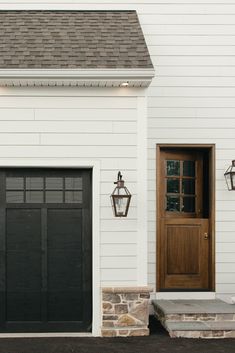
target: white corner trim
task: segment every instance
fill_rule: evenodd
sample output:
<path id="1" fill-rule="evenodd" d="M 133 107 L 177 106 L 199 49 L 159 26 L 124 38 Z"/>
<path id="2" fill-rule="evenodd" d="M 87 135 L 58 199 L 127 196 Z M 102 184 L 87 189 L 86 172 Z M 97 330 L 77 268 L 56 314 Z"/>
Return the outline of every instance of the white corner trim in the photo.
<path id="1" fill-rule="evenodd" d="M 16 158 L 8 159 L 0 158 L 0 167 L 30 167 L 35 168 L 40 167 L 51 168 L 55 167 L 60 168 L 90 168 L 93 170 L 92 181 L 92 310 L 93 314 L 92 321 L 92 336 L 101 336 L 101 301 L 100 278 L 100 162 L 96 160 L 83 160 L 76 158 L 71 158 L 67 159 L 63 158 L 41 158 L 37 160 L 33 158 L 21 159 Z M 63 332 L 61 336 L 65 336 L 67 334 Z M 36 333 L 34 337 L 38 337 Z"/>
<path id="2" fill-rule="evenodd" d="M 12 70 L 4 69 L 0 69 L 0 85 L 3 86 L 66 86 L 111 87 L 115 86 L 116 87 L 120 86 L 124 82 L 128 82 L 130 87 L 146 87 L 150 84 L 155 73 L 154 69 L 10 69 Z"/>
<path id="3" fill-rule="evenodd" d="M 143 286 L 147 285 L 147 245 L 148 241 L 147 236 L 147 96 L 142 97 L 137 97 L 137 191 L 138 189 L 137 196 L 137 232 L 138 236 L 137 255 L 137 280 L 139 286 Z"/>

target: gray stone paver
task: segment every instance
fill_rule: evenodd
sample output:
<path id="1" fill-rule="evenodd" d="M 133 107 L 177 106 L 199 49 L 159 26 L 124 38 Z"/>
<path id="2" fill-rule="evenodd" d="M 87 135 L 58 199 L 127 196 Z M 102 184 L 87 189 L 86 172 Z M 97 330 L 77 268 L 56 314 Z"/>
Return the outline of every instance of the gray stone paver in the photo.
<path id="1" fill-rule="evenodd" d="M 188 313 L 197 314 L 201 313 L 206 314 L 224 314 L 228 313 L 231 314 L 235 314 L 235 305 L 229 304 L 217 299 L 215 300 L 153 300 L 153 304 L 158 306 L 162 310 L 164 314 L 190 314 Z"/>

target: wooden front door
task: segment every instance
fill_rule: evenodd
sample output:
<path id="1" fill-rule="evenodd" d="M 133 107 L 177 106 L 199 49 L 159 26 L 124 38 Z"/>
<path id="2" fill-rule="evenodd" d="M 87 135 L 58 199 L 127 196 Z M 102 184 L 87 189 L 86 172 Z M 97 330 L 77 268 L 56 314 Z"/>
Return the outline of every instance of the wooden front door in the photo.
<path id="1" fill-rule="evenodd" d="M 33 169 L 0 169 L 0 176 L 0 304 L 0 332 L 9 332 L 87 331 L 91 329 L 91 279 L 91 170 L 55 169 Z"/>
<path id="2" fill-rule="evenodd" d="M 206 165 L 204 155 L 202 151 L 192 150 L 171 149 L 160 150 L 158 182 L 158 217 L 159 227 L 158 242 L 159 290 L 209 290 L 209 257 L 210 245 L 208 202 L 207 178 Z"/>

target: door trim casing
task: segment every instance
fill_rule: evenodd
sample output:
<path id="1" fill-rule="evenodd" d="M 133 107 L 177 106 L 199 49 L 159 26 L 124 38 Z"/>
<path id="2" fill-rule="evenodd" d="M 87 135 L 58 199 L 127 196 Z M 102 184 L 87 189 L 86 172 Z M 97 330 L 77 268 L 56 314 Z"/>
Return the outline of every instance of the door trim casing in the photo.
<path id="1" fill-rule="evenodd" d="M 14 158 L 10 159 L 0 159 L 0 168 L 9 167 L 15 168 L 19 167 L 32 168 L 61 168 L 92 169 L 92 336 L 101 336 L 101 309 L 100 311 L 101 303 L 100 278 L 100 210 L 100 162 L 96 160 L 80 160 L 76 158 L 63 159 L 57 158 L 41 158 L 37 160 L 33 158 L 23 159 L 17 159 Z M 71 333 L 60 332 L 62 333 L 56 333 L 56 337 L 71 337 Z M 73 337 L 81 337 L 81 332 L 73 333 Z M 9 333 L 6 337 L 16 337 L 16 334 Z M 47 337 L 54 337 L 55 333 L 47 333 Z M 20 337 L 28 337 L 27 333 L 23 334 L 20 334 Z M 37 337 L 37 332 L 34 336 L 33 332 L 29 337 Z"/>
<path id="2" fill-rule="evenodd" d="M 156 240 L 157 238 L 156 247 L 157 260 L 156 283 L 156 291 L 160 293 L 160 250 L 160 237 L 157 235 L 160 234 L 160 219 L 159 215 L 160 207 L 159 197 L 160 181 L 160 154 L 161 150 L 169 148 L 179 149 L 186 149 L 199 150 L 207 150 L 209 153 L 209 180 L 210 178 L 209 191 L 210 196 L 209 199 L 209 219 L 210 239 L 209 262 L 209 287 L 208 292 L 215 292 L 215 144 L 156 144 L 156 215 L 157 213 L 156 222 Z M 175 289 L 173 292 L 177 292 Z M 192 292 L 192 290 L 189 291 Z"/>

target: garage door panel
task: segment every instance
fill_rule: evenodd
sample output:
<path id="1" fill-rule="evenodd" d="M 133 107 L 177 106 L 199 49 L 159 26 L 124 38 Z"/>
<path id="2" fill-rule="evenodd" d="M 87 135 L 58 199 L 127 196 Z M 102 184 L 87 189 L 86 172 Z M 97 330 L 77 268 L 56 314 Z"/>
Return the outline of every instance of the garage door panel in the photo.
<path id="1" fill-rule="evenodd" d="M 7 321 L 41 321 L 41 295 L 40 291 L 32 292 L 34 291 L 19 291 L 15 292 L 8 292 L 7 297 L 7 306 L 6 311 L 7 317 Z"/>
<path id="2" fill-rule="evenodd" d="M 6 214 L 6 228 L 7 250 L 25 250 L 30 248 L 31 250 L 36 249 L 40 249 L 41 245 L 41 209 L 7 209 Z"/>
<path id="3" fill-rule="evenodd" d="M 48 321 L 83 321 L 83 310 L 82 299 L 77 290 L 73 290 L 61 291 L 58 290 L 54 291 L 49 291 L 48 296 Z"/>
<path id="4" fill-rule="evenodd" d="M 6 311 L 7 321 L 11 321 L 20 320 L 22 321 L 41 320 L 41 255 L 40 251 L 41 243 L 41 210 L 27 209 L 8 209 L 6 213 L 6 275 L 7 279 L 6 292 L 6 298 L 7 306 Z"/>
<path id="5" fill-rule="evenodd" d="M 83 286 L 82 279 L 82 215 L 81 210 L 75 209 L 50 209 L 48 212 L 48 231 L 47 235 L 48 241 L 48 288 L 49 294 L 48 309 L 50 320 L 58 320 L 65 321 L 72 317 L 73 319 L 78 318 L 82 319 L 83 298 L 80 294 L 82 291 Z"/>

